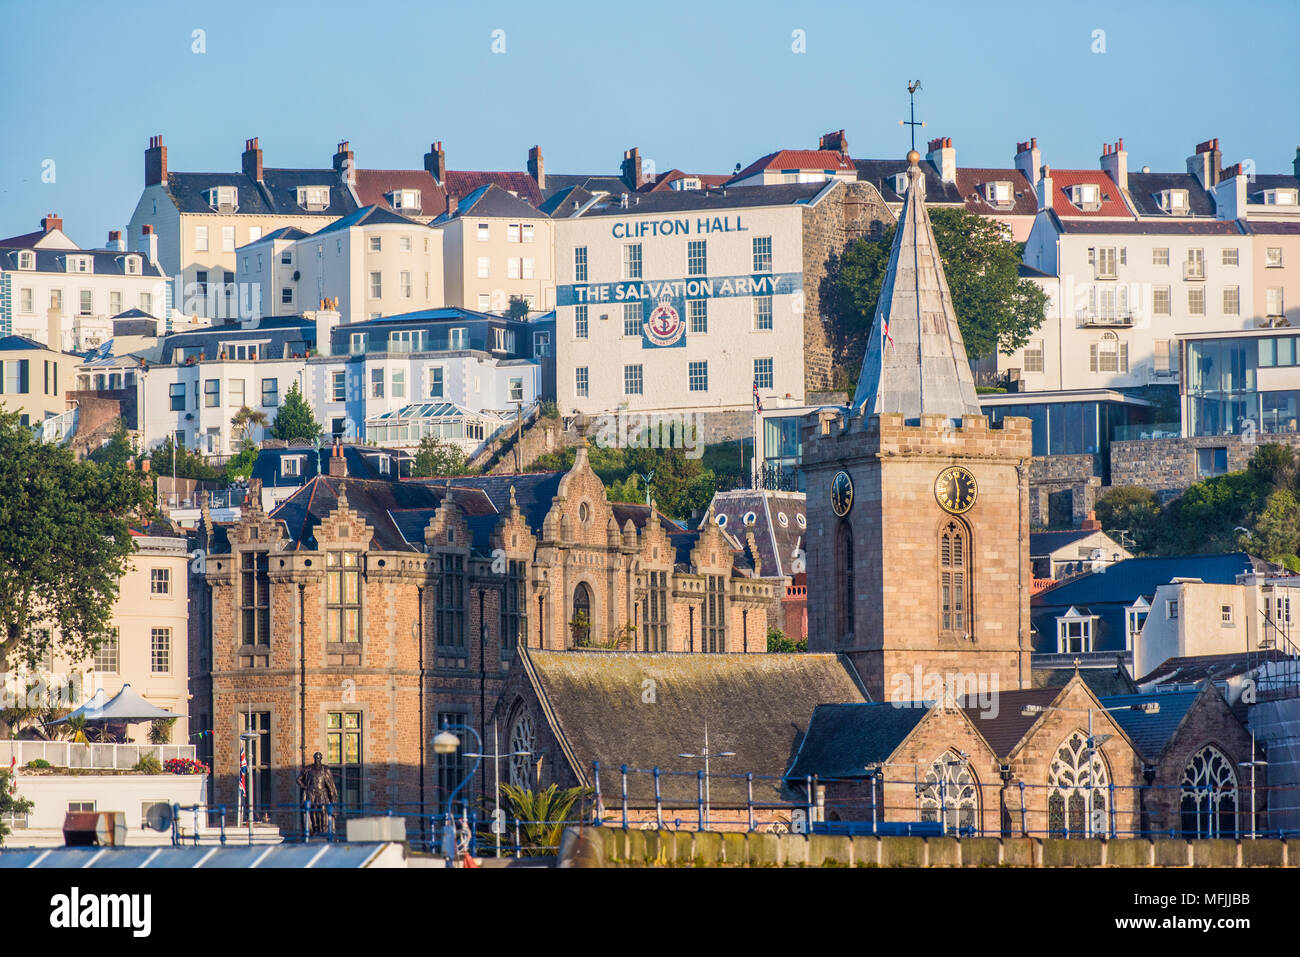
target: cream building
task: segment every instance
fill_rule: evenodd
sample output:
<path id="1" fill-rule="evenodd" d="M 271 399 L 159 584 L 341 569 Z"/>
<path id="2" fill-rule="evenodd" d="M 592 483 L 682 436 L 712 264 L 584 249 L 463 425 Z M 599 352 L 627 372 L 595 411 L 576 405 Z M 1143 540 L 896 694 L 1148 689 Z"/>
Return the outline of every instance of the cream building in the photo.
<path id="1" fill-rule="evenodd" d="M 555 225 L 544 213 L 505 189 L 492 184 L 478 188 L 464 198 L 455 211 L 438 218 L 432 224 L 442 232 L 446 304 L 480 312 L 505 313 L 512 299 L 521 298 L 527 302 L 530 314 L 546 313 L 555 307 Z"/>
<path id="2" fill-rule="evenodd" d="M 238 250 L 236 281 L 241 295 L 248 289 L 258 316 L 291 316 L 316 307 L 323 300 L 338 300 L 337 310 L 345 323 L 441 307 L 444 299 L 443 232 L 377 206 L 367 206 L 309 235 L 293 227 L 281 228 Z"/>
<path id="3" fill-rule="evenodd" d="M 66 393 L 75 387 L 75 372 L 78 361 L 76 356 L 51 350 L 35 340 L 19 335 L 0 336 L 0 409 L 19 414 L 24 425 L 35 425 L 66 412 L 68 408 Z"/>

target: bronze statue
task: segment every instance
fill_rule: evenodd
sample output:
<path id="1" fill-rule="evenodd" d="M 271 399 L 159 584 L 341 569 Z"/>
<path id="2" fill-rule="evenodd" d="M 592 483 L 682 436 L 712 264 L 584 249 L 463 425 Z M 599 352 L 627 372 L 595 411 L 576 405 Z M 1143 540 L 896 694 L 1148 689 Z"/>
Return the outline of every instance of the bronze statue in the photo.
<path id="1" fill-rule="evenodd" d="M 338 798 L 338 792 L 330 770 L 323 762 L 321 752 L 314 752 L 312 765 L 305 767 L 298 777 L 298 785 L 302 789 L 306 808 L 309 814 L 311 834 L 326 833 L 327 817 L 332 817 L 332 811 L 327 810 L 327 806 L 335 804 Z"/>

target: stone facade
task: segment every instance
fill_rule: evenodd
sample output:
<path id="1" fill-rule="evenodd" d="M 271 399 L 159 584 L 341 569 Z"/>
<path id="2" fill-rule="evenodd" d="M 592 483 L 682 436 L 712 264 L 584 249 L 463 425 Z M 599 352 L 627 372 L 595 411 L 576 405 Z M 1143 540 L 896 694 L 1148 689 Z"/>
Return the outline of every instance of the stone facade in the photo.
<path id="1" fill-rule="evenodd" d="M 1191 485 L 1209 476 L 1201 473 L 1198 464 L 1198 451 L 1204 449 L 1221 449 L 1225 451 L 1227 472 L 1245 470 L 1258 444 L 1273 443 L 1300 446 L 1300 434 L 1280 433 L 1254 436 L 1235 435 L 1205 436 L 1119 441 L 1111 443 L 1111 486 L 1142 486 L 1157 492 L 1166 501 L 1179 495 Z"/>
<path id="2" fill-rule="evenodd" d="M 1031 460 L 1029 477 L 1030 497 L 1030 525 L 1035 528 L 1059 527 L 1065 525 L 1079 526 L 1094 508 L 1096 497 L 1101 486 L 1099 455 L 1083 454 L 1036 456 Z"/>
<path id="3" fill-rule="evenodd" d="M 873 184 L 866 182 L 843 182 L 818 204 L 805 209 L 803 231 L 804 342 L 805 390 L 827 390 L 834 387 L 836 366 L 843 363 L 844 357 L 837 355 L 835 317 L 824 313 L 822 304 L 831 267 L 851 243 L 861 238 L 878 239 L 886 226 L 897 220 Z M 856 370 L 844 370 L 851 376 Z"/>
<path id="4" fill-rule="evenodd" d="M 864 420 L 826 415 L 804 432 L 804 469 L 807 481 L 809 618 L 810 649 L 848 653 L 875 700 L 881 700 L 893 674 L 910 674 L 918 663 L 926 672 L 998 675 L 1002 688 L 1021 688 L 1029 679 L 1029 596 L 1030 592 L 1028 462 L 1031 444 L 1029 420 L 1008 417 L 999 429 L 990 429 L 985 416 L 966 415 L 957 429 L 942 415 L 923 414 L 920 426 L 905 426 L 900 414 L 884 414 Z M 959 587 L 964 614 L 945 629 L 941 621 L 940 542 L 946 532 L 960 534 L 968 544 Z M 944 512 L 935 496 L 935 482 L 941 471 L 956 464 L 971 470 L 979 489 L 975 504 L 959 517 Z M 853 501 L 846 518 L 836 516 L 828 494 L 835 474 L 846 470 L 853 483 Z"/>

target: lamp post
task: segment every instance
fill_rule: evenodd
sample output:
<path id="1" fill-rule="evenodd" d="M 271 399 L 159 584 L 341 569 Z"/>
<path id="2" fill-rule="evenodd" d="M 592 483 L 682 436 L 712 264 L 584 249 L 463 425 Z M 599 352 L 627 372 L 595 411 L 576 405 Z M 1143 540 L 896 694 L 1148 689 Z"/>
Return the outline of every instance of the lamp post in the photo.
<path id="1" fill-rule="evenodd" d="M 710 751 L 707 722 L 704 728 L 704 747 L 699 753 L 680 753 L 679 757 L 687 759 L 702 759 L 704 763 L 705 805 L 705 828 L 709 826 L 711 809 L 710 776 L 710 759 L 715 758 L 735 757 L 736 753 L 732 751 L 722 751 L 715 754 Z"/>
<path id="2" fill-rule="evenodd" d="M 472 757 L 477 759 L 491 758 L 493 762 L 494 780 L 493 828 L 496 842 L 495 856 L 500 858 L 501 830 L 504 822 L 498 823 L 500 786 L 499 763 L 500 757 L 531 756 L 533 752 L 528 750 L 521 750 L 502 753 L 498 751 L 497 726 L 494 719 L 493 734 L 494 749 L 492 754 L 472 753 L 465 753 L 463 757 Z M 435 740 L 435 750 L 437 750 L 436 739 Z"/>
<path id="3" fill-rule="evenodd" d="M 456 826 L 453 811 L 454 802 L 462 787 L 475 776 L 481 759 L 481 754 L 475 756 L 475 763 L 469 772 L 456 786 L 447 799 L 443 839 L 442 843 L 446 867 L 456 867 Z M 478 733 L 472 726 L 444 724 L 443 729 L 432 739 L 432 745 L 436 754 L 447 756 L 454 754 L 460 747 L 460 738 L 452 731 L 469 732 L 478 740 L 480 753 L 482 749 L 482 742 Z"/>
<path id="4" fill-rule="evenodd" d="M 1028 717 L 1050 712 L 1087 713 L 1088 717 L 1087 745 L 1088 753 L 1086 832 L 1088 837 L 1093 836 L 1093 808 L 1094 766 L 1097 748 L 1114 736 L 1109 734 L 1095 736 L 1093 730 L 1093 713 L 1099 711 L 1108 713 L 1129 710 L 1151 715 L 1157 714 L 1161 708 L 1158 701 L 1146 701 L 1129 705 L 1095 708 L 1072 708 L 1048 705 L 1028 704 L 1022 708 L 1022 715 Z M 1068 806 L 1065 820 L 1068 833 Z"/>

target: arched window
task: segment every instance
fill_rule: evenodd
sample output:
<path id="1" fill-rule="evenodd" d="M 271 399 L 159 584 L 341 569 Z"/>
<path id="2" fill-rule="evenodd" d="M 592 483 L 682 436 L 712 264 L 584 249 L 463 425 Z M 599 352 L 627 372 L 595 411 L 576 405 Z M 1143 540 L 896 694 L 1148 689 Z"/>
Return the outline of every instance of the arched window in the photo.
<path id="1" fill-rule="evenodd" d="M 1234 767 L 1227 757 L 1215 747 L 1207 745 L 1193 755 L 1185 769 L 1181 783 L 1181 825 L 1183 837 L 1206 838 L 1227 837 L 1236 836 L 1237 788 L 1238 783 Z"/>
<path id="2" fill-rule="evenodd" d="M 950 519 L 941 528 L 939 538 L 940 616 L 940 631 L 966 636 L 971 631 L 970 565 L 971 555 L 969 530 L 960 520 Z"/>
<path id="3" fill-rule="evenodd" d="M 509 727 L 508 736 L 509 751 L 508 780 L 512 786 L 527 789 L 535 789 L 531 771 L 535 766 L 536 737 L 531 715 L 521 702 L 516 705 Z"/>
<path id="4" fill-rule="evenodd" d="M 575 647 L 585 647 L 590 644 L 591 634 L 591 598 L 590 591 L 585 583 L 578 583 L 573 595 L 573 617 L 570 623 Z"/>
<path id="5" fill-rule="evenodd" d="M 926 772 L 923 783 L 918 785 L 918 801 L 921 821 L 932 822 L 939 821 L 941 810 L 948 829 L 973 831 L 977 825 L 979 796 L 977 783 L 966 759 L 949 750 L 936 759 Z"/>
<path id="6" fill-rule="evenodd" d="M 1048 826 L 1051 833 L 1072 836 L 1105 835 L 1108 831 L 1107 820 L 1110 800 L 1108 773 L 1100 754 L 1093 751 L 1090 762 L 1086 731 L 1076 730 L 1059 747 L 1049 767 Z M 1091 816 L 1085 812 L 1091 802 Z"/>
<path id="7" fill-rule="evenodd" d="M 839 523 L 837 537 L 837 565 L 838 577 L 843 589 L 839 604 L 839 631 L 842 636 L 851 636 L 855 631 L 855 599 L 853 530 L 850 522 L 844 520 Z"/>

